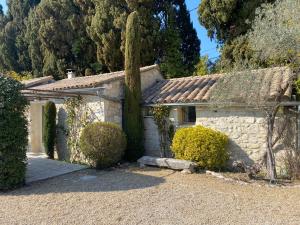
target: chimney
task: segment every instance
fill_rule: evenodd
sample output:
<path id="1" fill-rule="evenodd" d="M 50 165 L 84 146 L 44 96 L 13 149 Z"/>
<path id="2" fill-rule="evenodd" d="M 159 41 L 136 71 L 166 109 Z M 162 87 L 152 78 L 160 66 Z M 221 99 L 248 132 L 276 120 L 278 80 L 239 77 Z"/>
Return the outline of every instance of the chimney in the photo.
<path id="1" fill-rule="evenodd" d="M 68 79 L 71 79 L 76 77 L 75 72 L 75 70 L 71 69 L 67 69 L 67 73 Z"/>

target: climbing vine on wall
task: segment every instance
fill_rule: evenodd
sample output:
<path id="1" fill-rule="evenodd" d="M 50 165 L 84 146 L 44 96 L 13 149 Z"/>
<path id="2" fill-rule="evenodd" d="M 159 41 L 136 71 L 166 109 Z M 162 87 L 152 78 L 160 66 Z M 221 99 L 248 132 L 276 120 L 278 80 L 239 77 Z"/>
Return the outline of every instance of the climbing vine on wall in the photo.
<path id="1" fill-rule="evenodd" d="M 158 127 L 158 131 L 160 136 L 160 149 L 161 157 L 167 157 L 171 156 L 170 146 L 174 135 L 174 126 L 170 120 L 169 117 L 171 109 L 170 107 L 161 105 L 152 108 L 152 112 L 153 116 L 155 122 Z"/>
<path id="2" fill-rule="evenodd" d="M 67 114 L 67 133 L 68 141 L 67 139 L 68 146 L 70 153 L 70 161 L 73 162 L 82 162 L 85 160 L 80 150 L 79 146 L 79 142 L 80 136 L 82 129 L 92 122 L 96 119 L 94 114 L 91 108 L 89 108 L 84 99 L 80 96 L 72 98 L 70 98 L 66 100 L 64 104 Z"/>

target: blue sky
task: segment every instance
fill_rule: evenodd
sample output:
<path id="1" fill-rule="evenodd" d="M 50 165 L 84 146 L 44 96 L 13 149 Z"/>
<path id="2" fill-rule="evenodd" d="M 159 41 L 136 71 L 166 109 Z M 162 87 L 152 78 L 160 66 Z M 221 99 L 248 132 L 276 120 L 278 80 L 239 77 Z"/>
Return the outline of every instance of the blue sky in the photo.
<path id="1" fill-rule="evenodd" d="M 215 59 L 218 55 L 219 57 L 219 53 L 217 50 L 217 44 L 213 41 L 210 40 L 207 36 L 207 32 L 204 27 L 201 26 L 198 20 L 197 10 L 194 10 L 200 4 L 201 0 L 185 0 L 188 8 L 189 10 L 193 10 L 193 11 L 190 12 L 192 21 L 193 21 L 194 27 L 196 28 L 198 35 L 198 36 L 201 41 L 201 54 L 202 56 L 207 54 L 210 57 L 208 58 Z M 4 10 L 5 12 L 7 8 L 6 4 L 6 0 L 0 0 L 0 4 L 3 6 Z"/>

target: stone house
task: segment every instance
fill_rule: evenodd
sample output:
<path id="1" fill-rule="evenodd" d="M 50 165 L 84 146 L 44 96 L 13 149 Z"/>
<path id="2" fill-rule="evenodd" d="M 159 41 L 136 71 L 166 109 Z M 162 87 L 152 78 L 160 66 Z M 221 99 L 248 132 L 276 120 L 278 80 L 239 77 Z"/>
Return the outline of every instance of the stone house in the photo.
<path id="1" fill-rule="evenodd" d="M 30 101 L 29 119 L 30 123 L 30 133 L 29 137 L 30 143 L 30 151 L 33 153 L 39 153 L 44 152 L 42 140 L 43 108 L 46 102 L 49 100 L 53 101 L 56 105 L 57 111 L 57 125 L 58 129 L 57 142 L 57 149 L 60 159 L 68 159 L 67 137 L 64 131 L 67 127 L 66 120 L 67 116 L 64 104 L 65 100 L 71 97 L 82 96 L 87 107 L 91 112 L 91 121 L 99 121 L 112 122 L 122 126 L 122 116 L 125 75 L 124 71 L 84 77 L 76 77 L 73 72 L 68 72 L 68 78 L 62 80 L 56 81 L 48 77 L 50 81 L 45 84 L 41 82 L 37 85 L 39 78 L 26 82 L 36 85 L 31 85 L 25 84 L 24 94 Z M 163 79 L 158 66 L 156 65 L 141 68 L 141 89 L 144 91 L 158 81 Z"/>
<path id="2" fill-rule="evenodd" d="M 153 156 L 160 156 L 160 144 L 158 130 L 149 109 L 154 106 L 161 105 L 166 105 L 171 107 L 170 119 L 176 127 L 201 125 L 221 131 L 228 135 L 230 139 L 229 149 L 230 149 L 231 160 L 243 160 L 248 163 L 252 163 L 260 160 L 266 149 L 266 131 L 265 116 L 264 112 L 260 110 L 239 105 L 217 108 L 211 107 L 210 99 L 212 91 L 223 74 L 187 77 L 167 80 L 163 78 L 157 65 L 141 68 L 141 77 L 143 96 L 144 115 L 145 145 L 146 155 Z M 86 77 L 74 77 L 71 73 L 67 79 L 44 85 L 40 85 L 28 89 L 26 95 L 32 96 L 36 93 L 35 101 L 31 102 L 31 107 L 36 108 L 34 113 L 31 109 L 31 116 L 32 124 L 40 135 L 39 140 L 39 145 L 32 146 L 32 151 L 35 152 L 41 151 L 42 147 L 41 132 L 42 116 L 42 109 L 43 105 L 47 99 L 51 99 L 56 103 L 58 112 L 58 126 L 65 126 L 66 113 L 63 108 L 64 99 L 77 95 L 81 95 L 85 98 L 87 103 L 94 113 L 94 120 L 113 122 L 122 126 L 123 115 L 122 110 L 124 80 L 125 76 L 124 71 L 106 74 Z M 274 97 L 280 88 L 287 82 L 292 74 L 290 70 L 285 68 L 277 68 L 263 69 L 255 71 L 256 76 L 264 76 L 264 79 L 270 84 L 268 90 L 263 90 L 269 97 Z M 67 152 L 66 137 L 62 134 L 58 134 L 58 150 L 62 152 Z M 291 105 L 292 91 L 292 86 L 286 90 L 284 104 Z M 38 99 L 42 93 L 42 100 Z M 33 137 L 31 142 L 33 145 Z"/>

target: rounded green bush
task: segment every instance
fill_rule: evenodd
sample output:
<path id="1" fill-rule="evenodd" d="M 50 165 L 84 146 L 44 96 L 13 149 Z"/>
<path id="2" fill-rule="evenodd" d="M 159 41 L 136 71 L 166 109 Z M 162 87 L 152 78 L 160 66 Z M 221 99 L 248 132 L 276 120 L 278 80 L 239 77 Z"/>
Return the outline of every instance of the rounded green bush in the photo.
<path id="1" fill-rule="evenodd" d="M 15 188 L 25 183 L 26 161 L 26 153 L 28 141 L 27 121 L 25 113 L 28 103 L 24 96 L 21 94 L 22 84 L 10 78 L 6 77 L 0 75 L 0 190 L 6 190 Z"/>
<path id="2" fill-rule="evenodd" d="M 201 168 L 210 169 L 218 169 L 223 168 L 226 164 L 227 160 L 229 159 L 229 155 L 227 150 L 228 138 L 225 134 L 215 130 L 201 126 L 195 126 L 197 127 L 183 128 L 177 130 L 173 139 L 172 146 L 171 148 L 177 159 L 189 160 L 197 163 Z"/>
<path id="3" fill-rule="evenodd" d="M 115 164 L 121 160 L 124 154 L 126 147 L 126 137 L 124 133 L 120 127 L 114 124 L 105 122 L 97 122 L 88 125 L 82 132 L 80 139 L 80 148 L 82 152 L 88 159 L 92 161 L 94 166 L 99 169 L 102 168 L 106 168 L 111 166 Z"/>

